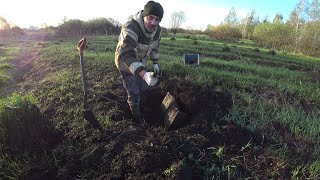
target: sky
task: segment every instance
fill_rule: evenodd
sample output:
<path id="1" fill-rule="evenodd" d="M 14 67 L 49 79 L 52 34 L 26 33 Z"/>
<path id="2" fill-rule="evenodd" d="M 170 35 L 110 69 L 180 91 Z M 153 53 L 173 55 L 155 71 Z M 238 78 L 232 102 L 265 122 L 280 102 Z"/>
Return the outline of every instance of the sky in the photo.
<path id="1" fill-rule="evenodd" d="M 45 23 L 49 26 L 58 26 L 66 16 L 67 19 L 77 19 L 85 21 L 95 18 L 111 18 L 118 21 L 123 25 L 129 16 L 143 9 L 148 0 L 114 0 L 110 1 L 104 0 L 55 0 L 51 1 L 39 0 L 1 0 L 0 5 L 0 16 L 4 17 L 7 21 L 16 25 L 22 28 L 28 28 L 31 26 L 40 27 Z M 243 18 L 254 9 L 261 20 L 265 18 L 272 20 L 276 13 L 281 13 L 286 21 L 289 17 L 290 13 L 295 7 L 299 0 L 154 0 L 163 6 L 164 12 L 164 16 L 160 25 L 169 28 L 170 17 L 172 13 L 181 11 L 185 13 L 186 20 L 182 25 L 183 28 L 205 30 L 208 24 L 213 25 L 217 25 L 222 22 L 233 6 L 239 19 Z"/>

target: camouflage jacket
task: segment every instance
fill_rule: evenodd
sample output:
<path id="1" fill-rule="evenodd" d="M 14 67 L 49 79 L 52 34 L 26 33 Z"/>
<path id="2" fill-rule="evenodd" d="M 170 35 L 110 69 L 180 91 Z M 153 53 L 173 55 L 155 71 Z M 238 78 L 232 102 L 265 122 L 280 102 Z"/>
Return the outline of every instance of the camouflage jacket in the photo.
<path id="1" fill-rule="evenodd" d="M 144 27 L 143 20 L 142 11 L 140 11 L 129 18 L 129 21 L 123 25 L 121 32 L 119 36 L 119 40 L 116 48 L 115 57 L 115 63 L 117 67 L 120 71 L 128 72 L 129 73 L 136 74 L 146 67 L 148 58 L 150 58 L 154 63 L 158 63 L 158 51 L 159 43 L 161 38 L 162 30 L 160 26 L 152 33 L 147 33 Z"/>

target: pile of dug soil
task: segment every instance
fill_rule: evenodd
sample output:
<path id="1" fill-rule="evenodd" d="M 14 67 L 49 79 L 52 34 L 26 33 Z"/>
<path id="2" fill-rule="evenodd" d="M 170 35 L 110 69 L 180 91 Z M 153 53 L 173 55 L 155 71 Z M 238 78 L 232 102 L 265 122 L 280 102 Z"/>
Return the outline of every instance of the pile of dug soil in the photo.
<path id="1" fill-rule="evenodd" d="M 5 144 L 9 146 L 12 151 L 23 152 L 23 151 L 36 152 L 40 152 L 46 149 L 51 148 L 61 141 L 63 137 L 62 133 L 55 129 L 51 123 L 47 120 L 42 117 L 40 112 L 37 106 L 27 103 L 20 107 L 6 107 L 4 114 L 4 120 L 6 135 L 6 140 Z"/>

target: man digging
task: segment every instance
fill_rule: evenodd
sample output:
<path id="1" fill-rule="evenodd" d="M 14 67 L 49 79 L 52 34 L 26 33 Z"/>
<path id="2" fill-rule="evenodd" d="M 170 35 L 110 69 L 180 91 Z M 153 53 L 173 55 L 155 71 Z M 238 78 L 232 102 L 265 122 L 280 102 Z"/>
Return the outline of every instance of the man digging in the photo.
<path id="1" fill-rule="evenodd" d="M 161 27 L 159 25 L 162 19 L 164 11 L 162 7 L 158 2 L 150 1 L 143 7 L 145 8 L 134 15 L 130 17 L 128 22 L 123 25 L 119 38 L 115 54 L 115 63 L 120 73 L 123 83 L 123 85 L 126 90 L 128 98 L 127 99 L 133 117 L 133 121 L 140 123 L 145 122 L 140 111 L 140 104 L 144 104 L 144 100 L 143 96 L 148 88 L 156 85 L 158 81 L 157 74 L 160 72 L 158 64 L 158 49 L 161 37 L 162 31 Z M 148 58 L 153 62 L 153 72 L 149 72 L 146 67 Z"/>

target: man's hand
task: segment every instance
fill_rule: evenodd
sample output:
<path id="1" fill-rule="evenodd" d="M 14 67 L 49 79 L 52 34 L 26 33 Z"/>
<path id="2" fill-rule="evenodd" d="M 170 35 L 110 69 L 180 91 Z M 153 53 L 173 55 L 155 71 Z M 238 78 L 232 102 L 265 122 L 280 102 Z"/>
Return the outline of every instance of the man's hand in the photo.
<path id="1" fill-rule="evenodd" d="M 153 64 L 154 70 L 153 68 L 154 72 L 154 75 L 157 76 L 160 72 L 160 70 L 158 64 Z"/>
<path id="2" fill-rule="evenodd" d="M 155 86 L 157 84 L 158 80 L 158 78 L 154 77 L 153 72 L 145 72 L 144 76 L 143 77 L 143 78 L 148 85 L 149 86 Z"/>

